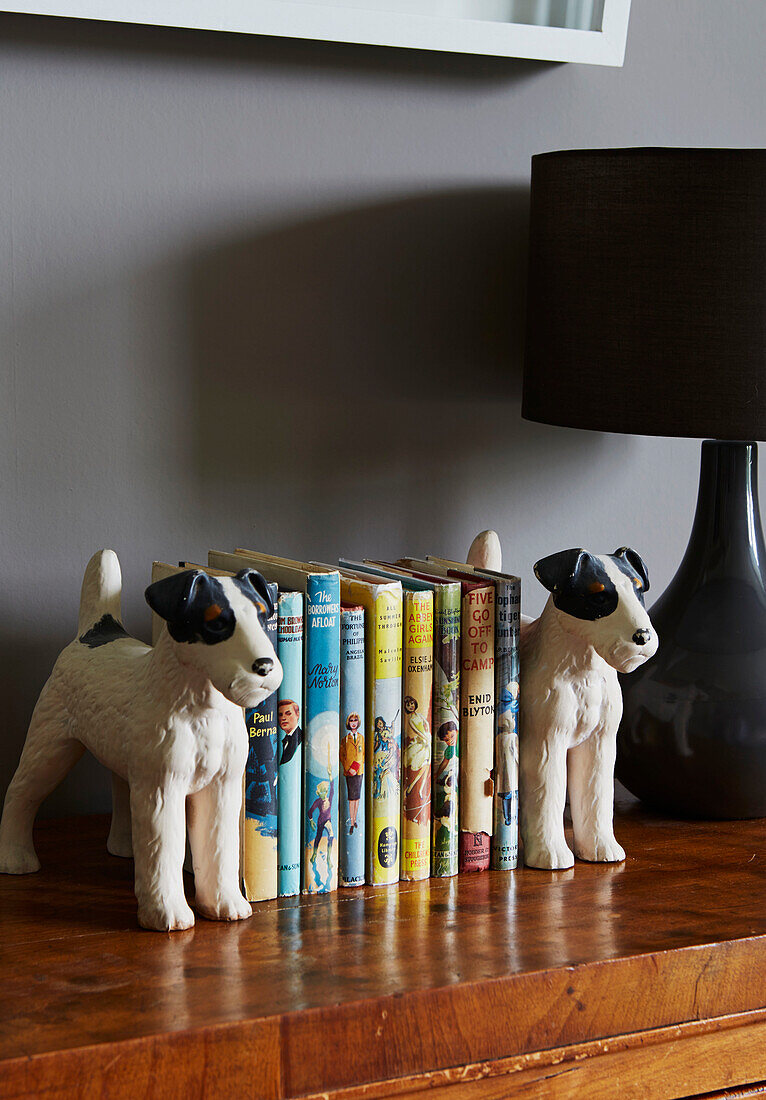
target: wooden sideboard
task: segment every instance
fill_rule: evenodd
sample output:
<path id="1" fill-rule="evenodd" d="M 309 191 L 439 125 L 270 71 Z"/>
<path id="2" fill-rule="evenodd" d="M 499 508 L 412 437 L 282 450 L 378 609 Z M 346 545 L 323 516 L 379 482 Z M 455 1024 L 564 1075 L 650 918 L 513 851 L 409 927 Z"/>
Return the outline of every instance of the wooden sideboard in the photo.
<path id="1" fill-rule="evenodd" d="M 200 920 L 193 931 L 164 935 L 137 928 L 130 862 L 106 855 L 107 818 L 84 817 L 41 822 L 35 835 L 44 870 L 30 877 L 0 877 L 0 1097 L 91 1098 L 316 1096 L 340 1098 L 428 1096 L 435 1100 L 520 1096 L 601 1099 L 766 1095 L 766 1010 L 766 821 L 727 823 L 669 822 L 630 803 L 618 807 L 617 834 L 629 854 L 623 866 L 578 865 L 566 873 L 523 869 L 263 903 L 248 921 L 225 926 Z"/>

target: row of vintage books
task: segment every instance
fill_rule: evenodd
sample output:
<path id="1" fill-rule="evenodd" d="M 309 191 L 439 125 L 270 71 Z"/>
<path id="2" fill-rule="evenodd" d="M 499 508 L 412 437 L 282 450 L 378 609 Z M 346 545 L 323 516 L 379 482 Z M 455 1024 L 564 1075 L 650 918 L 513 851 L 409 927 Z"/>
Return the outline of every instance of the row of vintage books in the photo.
<path id="1" fill-rule="evenodd" d="M 250 746 L 246 771 L 242 839 L 243 890 L 250 901 L 346 888 L 454 875 L 460 871 L 515 868 L 518 861 L 518 736 L 520 579 L 433 557 L 392 562 L 343 560 L 337 566 L 299 562 L 241 549 L 233 553 L 210 551 L 206 568 L 211 573 L 231 573 L 255 567 L 271 585 L 276 611 L 267 628 L 285 673 L 279 691 L 245 714 Z M 154 563 L 153 580 L 181 567 Z"/>

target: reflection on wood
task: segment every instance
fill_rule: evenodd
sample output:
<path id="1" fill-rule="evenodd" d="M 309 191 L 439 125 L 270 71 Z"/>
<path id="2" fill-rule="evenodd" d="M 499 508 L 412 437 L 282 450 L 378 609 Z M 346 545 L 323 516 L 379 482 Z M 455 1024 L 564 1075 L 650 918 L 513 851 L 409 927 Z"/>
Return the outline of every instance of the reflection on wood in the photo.
<path id="1" fill-rule="evenodd" d="M 693 1094 L 766 1078 L 766 822 L 670 823 L 631 806 L 617 815 L 617 834 L 630 854 L 624 866 L 578 864 L 567 872 L 498 872 L 266 902 L 245 922 L 228 925 L 199 921 L 193 930 L 163 937 L 136 928 L 131 863 L 105 855 L 106 818 L 82 818 L 40 823 L 37 840 L 43 868 L 38 875 L 0 878 L 4 995 L 0 1012 L 0 1098 L 47 1093 L 51 1096 L 253 1095 L 280 1097 L 328 1092 L 350 1097 L 415 1095 L 426 1088 L 437 1097 L 561 1096 L 611 1099 L 617 1077 L 621 1096 L 663 1097 Z"/>

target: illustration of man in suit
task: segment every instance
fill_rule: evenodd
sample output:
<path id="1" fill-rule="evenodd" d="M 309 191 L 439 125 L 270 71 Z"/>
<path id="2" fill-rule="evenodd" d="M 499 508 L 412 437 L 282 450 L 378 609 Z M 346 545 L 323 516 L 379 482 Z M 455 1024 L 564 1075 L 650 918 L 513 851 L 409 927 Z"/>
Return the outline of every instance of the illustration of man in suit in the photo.
<path id="1" fill-rule="evenodd" d="M 302 728 L 298 725 L 300 713 L 299 705 L 291 699 L 282 699 L 278 705 L 278 723 L 282 732 L 281 743 L 280 765 L 288 763 L 302 743 Z"/>

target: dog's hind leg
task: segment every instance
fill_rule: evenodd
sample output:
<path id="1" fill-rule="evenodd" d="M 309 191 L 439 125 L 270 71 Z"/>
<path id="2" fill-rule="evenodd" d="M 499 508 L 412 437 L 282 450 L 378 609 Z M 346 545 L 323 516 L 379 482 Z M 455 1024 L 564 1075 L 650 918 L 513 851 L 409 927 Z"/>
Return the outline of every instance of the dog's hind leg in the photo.
<path id="1" fill-rule="evenodd" d="M 0 827 L 0 873 L 23 874 L 39 870 L 40 866 L 33 844 L 33 825 L 39 805 L 57 786 L 83 754 L 85 748 L 71 737 L 68 725 L 60 717 L 60 710 L 48 696 L 42 696 L 35 709 L 17 770 L 7 790 Z"/>
<path id="2" fill-rule="evenodd" d="M 133 856 L 131 815 L 130 810 L 130 790 L 127 782 L 115 773 L 112 773 L 112 816 L 109 836 L 107 842 L 107 849 L 110 854 L 120 857 L 129 858 Z"/>

